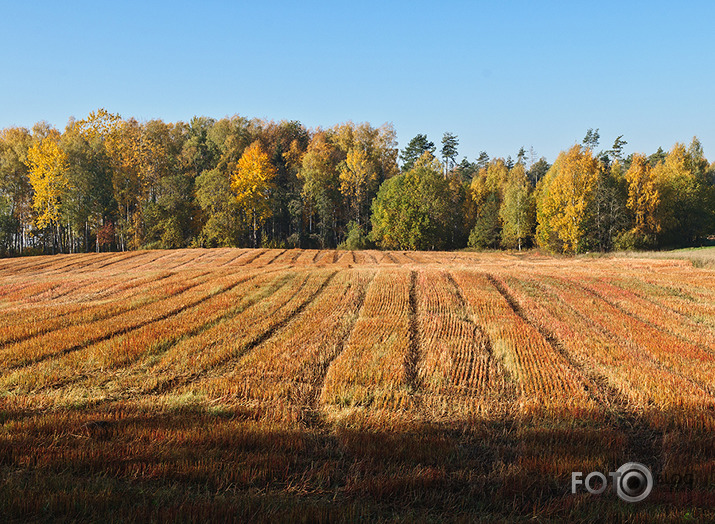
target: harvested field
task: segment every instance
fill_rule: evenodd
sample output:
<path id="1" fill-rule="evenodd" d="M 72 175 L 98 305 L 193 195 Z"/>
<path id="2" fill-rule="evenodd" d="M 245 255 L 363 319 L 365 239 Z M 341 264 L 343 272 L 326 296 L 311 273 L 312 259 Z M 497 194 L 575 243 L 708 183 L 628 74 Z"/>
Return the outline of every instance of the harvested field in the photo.
<path id="1" fill-rule="evenodd" d="M 715 520 L 715 270 L 680 260 L 645 258 L 550 258 L 535 254 L 217 249 L 43 256 L 0 260 L 0 513 L 5 521 L 45 520 L 214 521 L 415 521 L 624 520 L 628 521 Z M 656 481 L 650 497 L 636 504 L 625 503 L 609 490 L 601 496 L 571 492 L 572 471 L 607 473 L 632 460 L 649 466 Z"/>

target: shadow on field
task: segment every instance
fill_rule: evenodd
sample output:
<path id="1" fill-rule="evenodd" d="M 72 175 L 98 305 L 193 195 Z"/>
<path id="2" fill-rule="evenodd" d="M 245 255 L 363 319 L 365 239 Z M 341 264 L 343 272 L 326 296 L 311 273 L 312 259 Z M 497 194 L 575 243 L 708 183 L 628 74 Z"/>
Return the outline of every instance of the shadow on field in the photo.
<path id="1" fill-rule="evenodd" d="M 287 521 L 298 522 L 447 520 L 452 521 L 526 520 L 532 517 L 576 521 L 630 520 L 637 522 L 692 517 L 707 520 L 715 518 L 713 483 L 715 467 L 715 439 L 705 431 L 666 431 L 655 445 L 658 464 L 648 464 L 657 474 L 656 484 L 649 498 L 638 504 L 623 503 L 610 489 L 598 497 L 583 491 L 571 494 L 571 472 L 612 471 L 632 458 L 627 437 L 615 428 L 564 420 L 544 422 L 505 419 L 445 425 L 413 423 L 381 430 L 346 425 L 306 428 L 297 423 L 271 422 L 255 410 L 234 408 L 201 408 L 153 411 L 126 403 L 89 409 L 41 411 L 2 409 L 0 507 L 5 520 L 62 519 L 165 521 Z"/>

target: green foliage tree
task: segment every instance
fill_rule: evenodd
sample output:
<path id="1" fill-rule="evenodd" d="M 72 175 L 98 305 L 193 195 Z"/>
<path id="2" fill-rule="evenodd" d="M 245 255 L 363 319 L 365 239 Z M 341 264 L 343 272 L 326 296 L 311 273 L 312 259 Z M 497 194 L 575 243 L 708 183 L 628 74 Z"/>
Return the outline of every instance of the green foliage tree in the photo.
<path id="1" fill-rule="evenodd" d="M 68 176 L 70 188 L 66 193 L 64 206 L 64 220 L 69 226 L 70 245 L 88 252 L 91 248 L 91 237 L 93 232 L 95 237 L 95 250 L 99 250 L 97 239 L 99 229 L 111 218 L 113 211 L 112 175 L 109 157 L 106 152 L 101 134 L 88 132 L 81 123 L 72 122 L 67 127 L 61 139 L 61 146 L 67 155 L 68 163 Z"/>
<path id="2" fill-rule="evenodd" d="M 648 160 L 651 166 L 654 166 L 660 163 L 663 163 L 667 157 L 667 152 L 664 151 L 662 147 L 659 147 L 657 151 L 648 157 Z"/>
<path id="3" fill-rule="evenodd" d="M 186 247 L 195 235 L 201 231 L 194 231 L 193 221 L 194 214 L 193 184 L 190 175 L 183 173 L 169 175 L 161 178 L 156 189 L 156 198 L 142 201 L 142 214 L 144 221 L 144 241 L 146 246 L 152 248 L 166 248 L 170 249 Z"/>
<path id="4" fill-rule="evenodd" d="M 482 169 L 487 167 L 490 161 L 490 157 L 489 156 L 485 151 L 481 151 L 476 161 L 476 165 L 478 169 Z"/>
<path id="5" fill-rule="evenodd" d="M 504 192 L 504 198 L 499 210 L 499 217 L 502 223 L 501 242 L 502 247 L 522 249 L 531 235 L 535 219 L 535 209 L 530 192 L 530 187 L 523 163 L 518 163 L 511 171 Z"/>
<path id="6" fill-rule="evenodd" d="M 601 163 L 599 173 L 590 208 L 587 213 L 590 221 L 587 227 L 587 240 L 583 247 L 600 251 L 608 251 L 612 249 L 618 237 L 628 225 L 626 204 L 627 198 L 627 185 L 620 162 L 616 160 L 611 164 Z"/>
<path id="7" fill-rule="evenodd" d="M 478 249 L 496 248 L 500 245 L 501 227 L 499 214 L 500 206 L 498 191 L 490 191 L 485 195 L 481 204 L 477 209 L 475 224 L 470 233 L 467 246 Z"/>
<path id="8" fill-rule="evenodd" d="M 613 157 L 613 159 L 622 162 L 623 160 L 623 150 L 624 146 L 629 142 L 623 140 L 623 135 L 619 135 L 614 141 L 611 150 L 608 151 L 609 155 Z"/>
<path id="9" fill-rule="evenodd" d="M 264 246 L 324 247 L 365 245 L 372 224 L 385 222 L 367 219 L 380 187 L 397 195 L 412 194 L 420 206 L 402 206 L 406 218 L 376 234 L 383 245 L 519 247 L 530 243 L 534 226 L 534 202 L 537 209 L 537 242 L 549 250 L 571 252 L 617 247 L 687 245 L 699 243 L 715 232 L 715 167 L 704 158 L 702 146 L 696 138 L 688 147 L 677 144 L 669 154 L 660 149 L 648 157 L 632 154 L 623 160 L 624 137 L 618 136 L 609 150 L 594 153 L 600 138 L 598 129 L 589 129 L 577 156 L 566 151 L 554 166 L 521 147 L 514 160 L 492 159 L 482 151 L 476 161 L 455 163 L 458 141 L 453 133 L 444 133 L 440 151 L 444 165 L 434 159 L 435 146 L 425 135 L 417 135 L 400 154 L 405 174 L 430 163 L 441 167 L 446 189 L 435 186 L 438 203 L 427 213 L 423 190 L 428 184 L 407 176 L 392 186 L 384 182 L 400 176 L 395 130 L 389 125 L 343 123 L 326 130 L 308 130 L 296 121 L 269 122 L 236 116 L 219 120 L 197 116 L 188 123 L 140 122 L 98 109 L 79 121 L 70 120 L 62 135 L 45 122 L 38 122 L 30 131 L 18 128 L 0 129 L 0 254 L 15 254 L 29 248 L 77 251 L 155 247 L 258 245 L 259 234 Z M 58 212 L 47 226 L 38 230 L 40 212 L 31 205 L 42 195 L 30 184 L 29 149 L 47 139 L 55 142 L 65 159 L 63 171 L 66 182 L 53 201 Z M 252 179 L 240 165 L 251 145 L 264 152 L 271 174 Z M 423 236 L 415 225 L 426 216 L 432 217 Z M 390 235 L 402 228 L 401 241 L 390 243 Z M 450 213 L 436 213 L 445 200 Z M 438 239 L 432 234 L 437 224 L 442 228 Z M 383 211 L 396 207 L 382 202 Z"/>
<path id="10" fill-rule="evenodd" d="M 349 221 L 347 228 L 347 234 L 345 240 L 337 246 L 339 249 L 356 250 L 361 250 L 369 248 L 371 244 L 369 237 L 365 233 L 364 228 L 354 221 Z"/>
<path id="11" fill-rule="evenodd" d="M 239 245 L 240 225 L 235 218 L 239 212 L 238 203 L 231 192 L 229 177 L 219 169 L 215 169 L 203 172 L 196 180 L 196 199 L 206 219 L 199 236 L 198 244 L 207 247 L 229 247 Z"/>
<path id="12" fill-rule="evenodd" d="M 448 246 L 452 248 L 456 248 L 463 247 L 467 245 L 468 236 L 474 224 L 475 212 L 475 206 L 470 194 L 470 188 L 469 181 L 463 179 L 458 171 L 448 178 L 450 202 L 450 206 L 452 210 L 450 228 L 450 235 Z"/>
<path id="13" fill-rule="evenodd" d="M 423 250 L 445 248 L 452 214 L 448 182 L 441 175 L 442 167 L 427 151 L 414 165 L 410 171 L 387 180 L 382 184 L 372 206 L 372 231 L 370 237 L 381 248 Z"/>
<path id="14" fill-rule="evenodd" d="M 589 128 L 582 142 L 583 146 L 593 154 L 598 146 L 600 139 L 599 128 L 595 129 L 595 131 L 591 128 Z"/>
<path id="15" fill-rule="evenodd" d="M 516 164 L 521 164 L 525 166 L 526 164 L 526 160 L 527 154 L 525 149 L 522 145 L 517 153 Z"/>
<path id="16" fill-rule="evenodd" d="M 182 145 L 181 156 L 183 171 L 192 173 L 194 177 L 206 170 L 212 169 L 216 164 L 220 155 L 220 145 L 213 141 L 213 137 L 210 132 L 216 122 L 214 119 L 206 117 L 193 117 L 188 125 L 184 126 L 186 135 Z"/>
<path id="17" fill-rule="evenodd" d="M 544 157 L 541 157 L 540 159 L 533 163 L 528 171 L 528 178 L 532 186 L 532 187 L 536 187 L 539 182 L 546 174 L 551 167 Z"/>
<path id="18" fill-rule="evenodd" d="M 456 167 L 454 171 L 457 175 L 462 181 L 467 182 L 471 181 L 474 176 L 479 172 L 479 168 L 475 162 L 470 162 L 467 158 L 463 158 L 463 159 Z"/>

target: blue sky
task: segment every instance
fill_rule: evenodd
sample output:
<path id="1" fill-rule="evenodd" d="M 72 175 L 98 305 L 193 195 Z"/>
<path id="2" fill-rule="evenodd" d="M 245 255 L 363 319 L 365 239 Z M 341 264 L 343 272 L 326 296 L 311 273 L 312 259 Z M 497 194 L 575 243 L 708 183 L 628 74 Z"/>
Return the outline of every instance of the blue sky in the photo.
<path id="1" fill-rule="evenodd" d="M 248 117 L 297 120 L 309 127 L 327 127 L 346 121 L 395 124 L 401 148 L 417 133 L 424 133 L 438 145 L 445 130 L 459 135 L 459 154 L 472 160 L 484 149 L 492 156 L 514 156 L 522 145 L 553 162 L 558 152 L 580 141 L 589 127 L 600 129 L 602 148 L 607 149 L 619 134 L 627 140 L 626 152 L 650 152 L 699 136 L 707 154 L 715 155 L 715 34 L 711 28 L 715 13 L 715 2 L 408 2 L 181 2 L 0 2 L 0 127 L 15 125 L 28 127 L 42 119 L 62 129 L 71 115 L 80 119 L 98 107 L 143 120 L 187 121 L 196 114 L 219 118 L 236 114 Z"/>

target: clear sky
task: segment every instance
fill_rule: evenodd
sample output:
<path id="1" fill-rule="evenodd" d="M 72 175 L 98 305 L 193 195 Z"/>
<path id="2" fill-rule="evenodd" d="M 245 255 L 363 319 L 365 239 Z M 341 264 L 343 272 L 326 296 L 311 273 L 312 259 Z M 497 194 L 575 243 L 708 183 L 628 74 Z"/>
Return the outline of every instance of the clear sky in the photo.
<path id="1" fill-rule="evenodd" d="M 600 128 L 602 149 L 608 149 L 618 134 L 629 142 L 624 151 L 652 153 L 661 145 L 667 150 L 677 141 L 688 143 L 695 134 L 702 140 L 706 155 L 715 155 L 715 2 L 594 1 L 430 2 L 406 1 L 317 2 L 237 1 L 104 2 L 0 1 L 0 128 L 15 125 L 29 127 L 43 119 L 62 129 L 71 115 L 80 119 L 99 107 L 140 120 L 188 121 L 194 115 L 300 120 L 306 127 L 327 127 L 346 121 L 395 124 L 401 149 L 416 133 L 424 133 L 438 145 L 445 130 L 459 135 L 459 156 L 474 160 L 482 149 L 493 156 L 513 156 L 522 145 L 553 162 L 558 152 L 580 141 L 588 128 Z"/>

